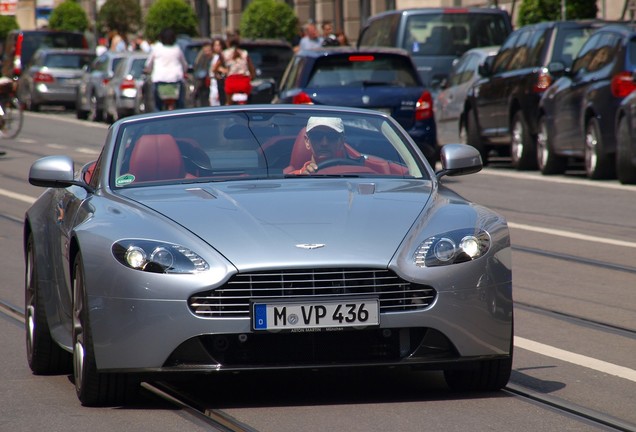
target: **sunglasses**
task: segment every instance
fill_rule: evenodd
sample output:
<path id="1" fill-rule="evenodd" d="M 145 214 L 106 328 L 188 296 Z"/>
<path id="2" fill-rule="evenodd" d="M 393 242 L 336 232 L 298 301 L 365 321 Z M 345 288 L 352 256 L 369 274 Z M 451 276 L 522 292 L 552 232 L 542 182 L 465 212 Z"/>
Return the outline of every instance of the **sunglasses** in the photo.
<path id="1" fill-rule="evenodd" d="M 307 133 L 309 139 L 313 142 L 321 142 L 325 137 L 329 141 L 336 141 L 341 138 L 342 134 L 334 131 L 312 131 Z"/>

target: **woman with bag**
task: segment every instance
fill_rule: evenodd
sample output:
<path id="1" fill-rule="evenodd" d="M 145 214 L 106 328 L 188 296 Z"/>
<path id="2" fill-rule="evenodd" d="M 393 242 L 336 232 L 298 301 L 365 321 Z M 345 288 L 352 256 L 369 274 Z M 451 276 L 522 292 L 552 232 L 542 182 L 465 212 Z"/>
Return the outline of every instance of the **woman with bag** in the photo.
<path id="1" fill-rule="evenodd" d="M 210 82 L 210 98 L 209 102 L 210 106 L 214 106 L 225 105 L 226 101 L 224 89 L 225 75 L 221 72 L 214 72 L 214 67 L 221 57 L 222 53 L 226 48 L 224 40 L 220 38 L 215 38 L 212 42 L 212 49 L 213 55 L 209 74 L 211 79 Z"/>
<path id="2" fill-rule="evenodd" d="M 251 91 L 251 81 L 255 76 L 255 70 L 252 62 L 246 50 L 239 48 L 240 40 L 238 34 L 234 34 L 228 38 L 228 44 L 229 48 L 225 49 L 219 59 L 214 66 L 214 73 L 225 73 L 225 85 L 226 105 L 230 105 L 237 103 L 245 102 Z M 234 100 L 234 96 L 244 95 L 245 100 Z"/>

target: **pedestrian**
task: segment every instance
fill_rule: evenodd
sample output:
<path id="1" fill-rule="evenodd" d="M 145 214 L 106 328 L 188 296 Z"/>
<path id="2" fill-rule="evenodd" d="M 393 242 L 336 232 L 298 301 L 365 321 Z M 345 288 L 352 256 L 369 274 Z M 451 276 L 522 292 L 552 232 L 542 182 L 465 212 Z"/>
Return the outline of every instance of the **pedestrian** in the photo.
<path id="1" fill-rule="evenodd" d="M 216 73 L 214 71 L 214 66 L 221 57 L 222 53 L 226 48 L 226 45 L 223 39 L 219 38 L 215 38 L 212 43 L 212 51 L 213 55 L 210 68 L 209 75 L 211 79 L 210 82 L 210 96 L 209 105 L 212 106 L 226 105 L 226 97 L 224 89 L 225 81 L 225 75 L 220 71 Z"/>
<path id="2" fill-rule="evenodd" d="M 335 36 L 340 46 L 350 46 L 349 40 L 344 32 L 345 31 L 340 30 L 335 33 Z"/>
<path id="3" fill-rule="evenodd" d="M 300 50 L 308 50 L 322 47 L 323 39 L 319 34 L 315 23 L 309 21 L 305 26 L 305 36 L 300 40 L 299 47 Z"/>
<path id="4" fill-rule="evenodd" d="M 251 92 L 251 80 L 255 78 L 255 69 L 247 51 L 239 47 L 240 43 L 240 38 L 238 34 L 234 33 L 228 38 L 228 48 L 224 49 L 219 59 L 215 64 L 213 71 L 216 73 L 221 73 L 225 75 L 225 81 L 224 88 L 226 99 L 226 105 L 231 105 L 237 102 L 246 102 Z M 237 98 L 245 98 L 245 100 L 234 100 L 234 94 Z"/>
<path id="5" fill-rule="evenodd" d="M 209 72 L 213 58 L 212 41 L 204 43 L 196 57 L 193 65 L 194 81 L 194 107 L 210 106 L 210 86 L 211 82 Z"/>

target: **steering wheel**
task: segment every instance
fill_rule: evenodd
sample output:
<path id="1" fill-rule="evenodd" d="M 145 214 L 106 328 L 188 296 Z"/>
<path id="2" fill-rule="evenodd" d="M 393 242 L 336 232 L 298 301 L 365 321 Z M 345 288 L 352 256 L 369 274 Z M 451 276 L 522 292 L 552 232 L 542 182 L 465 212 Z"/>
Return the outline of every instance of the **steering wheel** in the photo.
<path id="1" fill-rule="evenodd" d="M 316 172 L 326 168 L 335 166 L 340 165 L 345 165 L 364 166 L 364 158 L 361 157 L 357 159 L 343 158 L 336 158 L 328 159 L 319 163 L 317 166 Z"/>

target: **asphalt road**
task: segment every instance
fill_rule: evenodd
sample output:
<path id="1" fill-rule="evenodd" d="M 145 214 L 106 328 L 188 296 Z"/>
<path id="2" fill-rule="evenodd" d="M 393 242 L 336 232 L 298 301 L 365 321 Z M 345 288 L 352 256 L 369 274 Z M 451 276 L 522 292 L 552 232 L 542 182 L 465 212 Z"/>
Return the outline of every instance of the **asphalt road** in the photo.
<path id="1" fill-rule="evenodd" d="M 443 180 L 463 196 L 499 211 L 508 219 L 512 234 L 515 313 L 515 356 L 511 384 L 582 412 L 626 426 L 621 430 L 636 430 L 636 411 L 633 398 L 636 393 L 636 242 L 636 187 L 620 186 L 617 181 L 593 182 L 574 172 L 555 177 L 513 172 L 502 163 L 470 176 Z M 462 431 L 581 431 L 614 430 L 505 391 L 489 394 L 454 394 L 447 389 L 439 373 L 386 371 L 372 374 L 328 372 L 248 374 L 228 377 L 207 377 L 181 384 L 183 389 L 208 409 L 230 417 L 250 430 L 264 432 L 343 430 L 352 431 L 418 431 L 431 430 Z M 69 376 L 33 376 L 26 363 L 23 324 L 4 309 L 0 311 L 0 431 L 145 431 L 214 430 L 186 412 L 149 396 L 135 406 L 122 408 L 81 408 Z M 107 133 L 107 126 L 78 121 L 68 112 L 27 113 L 23 131 L 16 140 L 0 141 L 0 149 L 8 153 L 0 158 L 0 259 L 3 264 L 0 281 L 0 302 L 23 308 L 23 258 L 21 233 L 23 212 L 42 191 L 26 183 L 30 164 L 40 156 L 69 153 L 79 164 L 96 158 Z"/>

